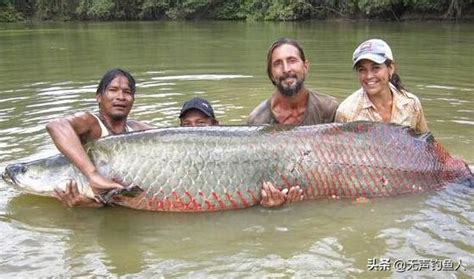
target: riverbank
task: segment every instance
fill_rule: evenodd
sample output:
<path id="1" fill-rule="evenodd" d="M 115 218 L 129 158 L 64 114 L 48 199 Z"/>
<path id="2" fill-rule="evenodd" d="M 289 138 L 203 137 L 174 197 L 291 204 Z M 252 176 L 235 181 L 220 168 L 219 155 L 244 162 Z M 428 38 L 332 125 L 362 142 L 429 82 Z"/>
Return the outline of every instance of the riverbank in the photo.
<path id="1" fill-rule="evenodd" d="M 68 1 L 64 0 L 54 1 L 41 0 L 23 1 L 4 0 L 0 2 L 0 22 L 16 22 L 25 20 L 84 21 L 90 20 L 99 21 L 171 20 L 235 20 L 258 21 L 281 21 L 318 20 L 336 19 L 341 20 L 363 20 L 404 21 L 413 20 L 474 21 L 474 0 L 429 0 L 395 1 L 371 1 L 357 0 L 327 1 L 331 3 L 320 4 L 319 1 L 257 0 L 250 0 L 237 2 L 229 0 L 216 1 L 208 0 L 186 0 L 180 1 L 158 0 L 131 0 L 127 1 L 109 0 L 84 0 Z"/>

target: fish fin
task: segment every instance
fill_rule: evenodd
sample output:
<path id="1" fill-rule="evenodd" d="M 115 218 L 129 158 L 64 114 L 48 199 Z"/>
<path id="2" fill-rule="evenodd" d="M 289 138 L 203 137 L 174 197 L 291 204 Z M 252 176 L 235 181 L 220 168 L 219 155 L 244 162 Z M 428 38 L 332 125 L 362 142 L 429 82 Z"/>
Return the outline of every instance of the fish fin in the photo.
<path id="1" fill-rule="evenodd" d="M 136 185 L 132 185 L 124 188 L 120 190 L 123 190 L 118 194 L 130 197 L 136 197 L 143 193 L 144 191 L 142 188 Z"/>
<path id="2" fill-rule="evenodd" d="M 132 186 L 125 187 L 123 188 L 113 189 L 97 196 L 96 197 L 100 202 L 106 205 L 113 205 L 114 203 L 114 196 L 120 195 L 130 197 L 135 197 L 141 194 L 144 190 L 140 187 L 136 185 L 132 185 Z"/>
<path id="3" fill-rule="evenodd" d="M 391 123 L 385 124 L 380 122 L 366 121 L 355 121 L 346 123 L 343 127 L 346 131 L 359 132 L 365 132 L 376 128 L 381 127 L 386 125 L 398 128 L 410 135 L 419 139 L 426 142 L 431 143 L 435 141 L 434 137 L 431 132 L 421 133 L 417 133 L 412 127 L 395 123 Z"/>
<path id="4" fill-rule="evenodd" d="M 381 127 L 387 125 L 383 123 L 374 121 L 358 120 L 356 121 L 355 121 L 344 123 L 342 127 L 341 127 L 343 131 L 349 132 L 360 133 L 365 133 L 372 130 L 378 128 L 376 127 Z M 395 124 L 393 125 L 400 126 L 402 125 Z M 388 124 L 388 125 L 392 125 L 392 123 Z"/>
<path id="5" fill-rule="evenodd" d="M 468 187 L 473 188 L 474 188 L 474 175 L 471 176 L 471 177 L 467 179 L 465 183 L 462 183 Z"/>
<path id="6" fill-rule="evenodd" d="M 425 132 L 427 133 L 417 134 L 418 139 L 425 141 L 429 143 L 431 143 L 435 141 L 433 134 L 430 132 Z"/>
<path id="7" fill-rule="evenodd" d="M 429 143 L 431 143 L 435 141 L 433 134 L 429 131 L 424 133 L 417 133 L 415 129 L 409 126 L 395 123 L 389 123 L 388 125 L 396 127 L 400 127 L 401 129 L 406 131 L 409 134 L 419 139 L 420 140 L 425 141 Z"/>
<path id="8" fill-rule="evenodd" d="M 282 131 L 289 131 L 297 127 L 298 126 L 293 125 L 275 124 L 271 125 L 261 125 L 261 131 L 265 133 L 279 132 Z"/>

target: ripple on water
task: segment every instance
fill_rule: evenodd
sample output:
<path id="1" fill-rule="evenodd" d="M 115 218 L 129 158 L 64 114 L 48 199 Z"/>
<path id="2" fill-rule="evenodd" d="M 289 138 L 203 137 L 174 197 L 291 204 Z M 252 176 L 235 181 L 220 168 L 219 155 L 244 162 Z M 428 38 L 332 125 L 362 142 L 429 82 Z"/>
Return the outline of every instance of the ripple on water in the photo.
<path id="1" fill-rule="evenodd" d="M 59 230 L 38 230 L 34 227 L 30 227 L 13 220 L 0 223 L 0 231 L 2 231 L 0 238 L 2 245 L 2 271 L 2 276 L 25 277 L 36 277 L 51 276 L 51 274 L 61 274 L 64 270 L 62 265 L 58 264 L 51 265 L 50 263 L 60 263 L 64 261 L 63 257 L 64 253 L 64 245 L 63 241 L 64 231 Z"/>
<path id="2" fill-rule="evenodd" d="M 178 80 L 183 81 L 202 80 L 218 80 L 227 79 L 246 78 L 250 78 L 254 76 L 244 75 L 235 75 L 213 74 L 200 74 L 198 75 L 179 75 L 171 76 L 153 77 L 150 79 L 154 80 Z"/>
<path id="3" fill-rule="evenodd" d="M 383 229 L 379 237 L 386 240 L 388 249 L 382 258 L 392 258 L 392 263 L 396 260 L 401 260 L 405 262 L 412 260 L 448 261 L 456 266 L 460 265 L 459 269 L 453 273 L 474 277 L 474 259 L 473 255 L 474 243 L 474 232 L 473 199 L 474 189 L 459 185 L 453 185 L 431 197 L 424 204 L 424 208 L 417 213 L 404 216 L 400 220 L 400 227 Z M 409 274 L 419 276 L 444 276 L 454 271 L 434 271 L 429 268 L 419 271 L 414 271 L 397 274 L 403 277 Z"/>

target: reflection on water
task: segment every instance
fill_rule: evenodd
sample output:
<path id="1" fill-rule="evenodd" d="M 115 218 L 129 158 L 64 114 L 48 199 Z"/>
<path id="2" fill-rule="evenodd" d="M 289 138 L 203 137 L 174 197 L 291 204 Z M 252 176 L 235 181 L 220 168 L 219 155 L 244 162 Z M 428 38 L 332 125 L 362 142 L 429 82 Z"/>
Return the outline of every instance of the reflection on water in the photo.
<path id="1" fill-rule="evenodd" d="M 9 241 L 10 245 L 3 253 L 9 255 L 5 265 L 13 265 L 29 254 L 19 247 L 26 245 L 36 253 L 41 252 L 40 257 L 31 258 L 29 263 L 14 270 L 19 275 L 50 274 L 50 261 L 66 260 L 64 268 L 72 275 L 88 273 L 99 275 L 116 274 L 157 275 L 207 275 L 264 276 L 270 274 L 281 276 L 343 276 L 360 274 L 364 277 L 371 275 L 366 267 L 368 258 L 419 259 L 443 259 L 447 256 L 457 262 L 461 259 L 464 273 L 474 265 L 469 247 L 473 245 L 472 231 L 464 231 L 465 225 L 473 223 L 473 205 L 465 202 L 474 192 L 467 188 L 453 188 L 435 194 L 379 200 L 369 204 L 358 205 L 348 201 L 306 202 L 278 210 L 269 210 L 256 207 L 251 209 L 203 214 L 160 214 L 116 208 L 101 209 L 92 213 L 86 209 L 65 209 L 59 204 L 45 198 L 22 195 L 12 198 L 8 204 L 2 222 L 22 232 Z M 437 275 L 431 271 L 426 270 L 418 275 Z M 454 199 L 451 203 L 446 203 L 446 197 Z M 55 241 L 53 247 L 49 247 L 51 241 Z M 48 253 L 42 253 L 42 249 L 48 249 Z"/>
<path id="2" fill-rule="evenodd" d="M 270 95 L 273 89 L 265 74 L 265 57 L 268 46 L 278 37 L 290 36 L 301 42 L 311 63 L 308 86 L 334 96 L 340 101 L 358 87 L 350 60 L 353 48 L 367 37 L 381 36 L 391 43 L 403 81 L 421 99 L 432 133 L 452 152 L 474 165 L 473 94 L 472 75 L 474 63 L 472 53 L 472 25 L 414 24 L 380 24 L 376 25 L 314 22 L 298 23 L 238 23 L 232 22 L 150 23 L 91 23 L 45 24 L 38 26 L 6 25 L 0 32 L 0 168 L 4 168 L 7 163 L 28 156 L 37 157 L 56 152 L 44 129 L 47 121 L 79 111 L 96 111 L 95 92 L 98 80 L 107 69 L 119 66 L 131 71 L 137 81 L 137 93 L 132 118 L 161 126 L 176 126 L 181 105 L 195 95 L 210 99 L 221 124 L 244 124 L 248 114 L 255 106 Z M 0 275 L 26 277 L 67 276 L 117 276 L 121 275 L 191 277 L 292 277 L 328 276 L 337 277 L 419 277 L 474 277 L 474 240 L 473 189 L 457 185 L 435 193 L 375 200 L 367 204 L 355 204 L 351 201 L 328 201 L 306 202 L 274 210 L 257 207 L 244 210 L 203 214 L 161 214 L 116 208 L 92 209 L 68 209 L 52 199 L 21 194 L 1 181 L 0 186 L 0 240 L 3 244 L 1 251 Z M 461 265 L 457 271 L 434 271 L 430 268 L 417 271 L 369 271 L 368 259 L 415 260 L 450 260 Z"/>

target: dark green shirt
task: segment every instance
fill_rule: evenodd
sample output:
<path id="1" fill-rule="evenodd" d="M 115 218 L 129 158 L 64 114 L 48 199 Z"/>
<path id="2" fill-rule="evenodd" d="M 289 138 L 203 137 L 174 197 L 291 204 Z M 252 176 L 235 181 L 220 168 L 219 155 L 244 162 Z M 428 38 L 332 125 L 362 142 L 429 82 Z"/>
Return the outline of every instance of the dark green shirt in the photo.
<path id="1" fill-rule="evenodd" d="M 309 100 L 303 121 L 298 125 L 310 125 L 334 122 L 335 115 L 338 104 L 335 98 L 315 91 L 309 91 Z M 248 125 L 271 124 L 277 124 L 279 123 L 271 111 L 271 97 L 264 101 L 251 112 L 248 119 Z"/>

